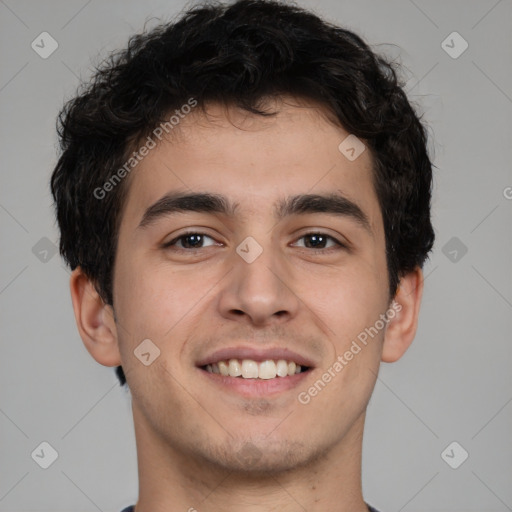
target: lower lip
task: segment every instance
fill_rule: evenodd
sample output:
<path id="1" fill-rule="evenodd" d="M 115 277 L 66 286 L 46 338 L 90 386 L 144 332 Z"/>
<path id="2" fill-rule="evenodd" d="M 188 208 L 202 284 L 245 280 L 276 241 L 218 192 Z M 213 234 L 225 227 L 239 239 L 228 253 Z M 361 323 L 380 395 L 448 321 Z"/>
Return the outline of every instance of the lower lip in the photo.
<path id="1" fill-rule="evenodd" d="M 228 390 L 246 397 L 259 397 L 273 395 L 290 390 L 296 387 L 308 377 L 312 370 L 285 377 L 277 377 L 270 379 L 261 379 L 223 376 L 222 374 L 211 373 L 199 368 L 199 371 L 214 384 Z"/>

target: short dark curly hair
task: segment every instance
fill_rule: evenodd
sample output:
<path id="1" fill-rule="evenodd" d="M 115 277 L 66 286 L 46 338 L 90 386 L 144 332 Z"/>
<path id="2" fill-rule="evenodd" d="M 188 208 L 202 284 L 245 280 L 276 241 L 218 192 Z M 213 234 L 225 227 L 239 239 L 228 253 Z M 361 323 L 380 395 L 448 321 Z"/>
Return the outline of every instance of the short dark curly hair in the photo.
<path id="1" fill-rule="evenodd" d="M 373 181 L 384 220 L 390 299 L 395 295 L 400 276 L 424 264 L 435 238 L 430 218 L 432 167 L 427 148 L 427 128 L 408 101 L 394 63 L 377 54 L 356 34 L 321 19 L 313 13 L 291 4 L 270 0 L 240 0 L 231 4 L 207 3 L 189 9 L 175 22 L 162 24 L 150 31 L 131 36 L 127 48 L 110 55 L 96 70 L 92 80 L 62 108 L 57 123 L 61 153 L 51 179 L 51 191 L 56 204 L 56 214 L 61 233 L 60 252 L 72 270 L 79 266 L 93 282 L 105 303 L 113 305 L 113 274 L 118 232 L 127 186 L 125 180 L 99 200 L 95 192 L 120 168 L 142 139 L 153 131 L 173 111 L 194 98 L 203 110 L 211 101 L 238 107 L 259 115 L 275 115 L 262 107 L 265 99 L 288 95 L 320 103 L 346 131 L 366 141 L 373 158 Z M 122 386 L 127 380 L 119 365 L 115 370 Z"/>

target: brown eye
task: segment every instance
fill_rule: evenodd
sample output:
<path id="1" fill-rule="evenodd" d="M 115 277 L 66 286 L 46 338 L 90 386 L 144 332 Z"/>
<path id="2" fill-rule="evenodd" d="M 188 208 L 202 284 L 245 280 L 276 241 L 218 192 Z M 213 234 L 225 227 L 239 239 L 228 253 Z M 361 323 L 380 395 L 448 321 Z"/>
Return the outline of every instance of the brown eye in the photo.
<path id="1" fill-rule="evenodd" d="M 323 233 L 317 232 L 311 232 L 313 233 L 308 233 L 299 238 L 299 240 L 305 239 L 303 247 L 310 249 L 330 249 L 337 246 L 344 247 L 346 246 L 331 236 Z M 331 242 L 330 246 L 326 245 Z"/>
<path id="2" fill-rule="evenodd" d="M 183 250 L 190 249 L 199 249 L 203 248 L 206 240 L 213 240 L 212 238 L 202 233 L 193 232 L 183 234 L 169 242 L 164 245 L 165 248 L 175 246 L 179 249 Z M 209 245 L 216 245 L 214 243 Z"/>

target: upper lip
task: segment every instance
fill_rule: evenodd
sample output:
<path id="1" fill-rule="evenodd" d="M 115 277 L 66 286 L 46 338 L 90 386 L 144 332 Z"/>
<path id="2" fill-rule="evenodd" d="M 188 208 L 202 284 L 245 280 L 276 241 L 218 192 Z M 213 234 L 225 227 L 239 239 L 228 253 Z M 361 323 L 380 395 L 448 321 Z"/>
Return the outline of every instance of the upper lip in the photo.
<path id="1" fill-rule="evenodd" d="M 220 361 L 226 361 L 232 359 L 237 359 L 239 360 L 248 359 L 260 362 L 267 360 L 281 360 L 292 361 L 302 366 L 313 367 L 314 363 L 310 358 L 301 355 L 287 348 L 265 348 L 267 349 L 243 346 L 239 346 L 220 349 L 200 359 L 196 365 L 200 367 Z"/>

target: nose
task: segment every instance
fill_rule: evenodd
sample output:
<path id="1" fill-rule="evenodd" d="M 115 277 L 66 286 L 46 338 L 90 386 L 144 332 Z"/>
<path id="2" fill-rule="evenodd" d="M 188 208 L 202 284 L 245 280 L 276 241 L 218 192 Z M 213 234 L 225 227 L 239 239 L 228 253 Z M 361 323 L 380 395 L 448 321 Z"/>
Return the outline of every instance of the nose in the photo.
<path id="1" fill-rule="evenodd" d="M 293 275 L 284 255 L 278 253 L 278 250 L 267 247 L 255 260 L 245 259 L 237 253 L 233 253 L 233 269 L 227 276 L 220 294 L 218 306 L 223 317 L 231 320 L 242 321 L 253 326 L 262 326 L 285 322 L 295 317 L 300 306 L 300 300 L 293 289 Z"/>

